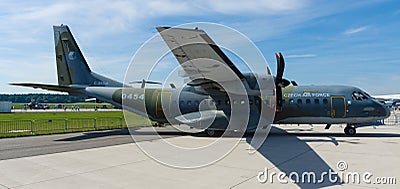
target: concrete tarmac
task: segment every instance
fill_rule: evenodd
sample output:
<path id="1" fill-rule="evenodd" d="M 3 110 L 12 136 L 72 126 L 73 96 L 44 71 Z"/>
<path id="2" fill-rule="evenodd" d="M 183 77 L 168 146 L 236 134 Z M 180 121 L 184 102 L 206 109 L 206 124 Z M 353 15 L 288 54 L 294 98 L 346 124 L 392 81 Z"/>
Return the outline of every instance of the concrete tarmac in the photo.
<path id="1" fill-rule="evenodd" d="M 227 156 L 212 164 L 201 168 L 185 169 L 176 168 L 159 163 L 139 149 L 147 145 L 156 145 L 164 141 L 180 146 L 202 145 L 216 140 L 218 137 L 206 137 L 202 135 L 187 135 L 177 131 L 172 131 L 167 128 L 162 135 L 166 136 L 164 140 L 160 140 L 149 134 L 142 135 L 135 137 L 136 143 L 125 141 L 120 144 L 116 143 L 111 146 L 88 146 L 80 149 L 67 147 L 77 141 L 80 146 L 86 143 L 97 143 L 91 141 L 112 139 L 113 135 L 101 134 L 103 137 L 90 137 L 84 136 L 90 134 L 74 133 L 78 136 L 58 135 L 54 138 L 42 139 L 43 147 L 49 141 L 48 145 L 56 148 L 65 149 L 60 152 L 49 150 L 50 154 L 26 156 L 21 155 L 7 156 L 20 158 L 0 160 L 0 188 L 322 188 L 399 188 L 400 170 L 399 146 L 400 142 L 400 125 L 358 128 L 356 136 L 347 136 L 343 134 L 343 129 L 335 125 L 329 130 L 324 130 L 323 126 L 295 125 L 280 125 L 273 129 L 261 147 L 254 153 L 250 154 L 249 149 L 252 136 L 240 138 L 238 144 Z M 201 160 L 202 155 L 196 154 L 176 154 L 167 152 L 157 158 L 171 159 L 195 163 Z M 23 138 L 8 140 L 8 147 L 1 150 L 1 154 L 11 152 L 13 147 L 10 143 L 16 143 Z M 225 137 L 219 140 L 234 142 L 239 138 L 232 137 Z M 138 132 L 150 133 L 147 128 L 140 128 Z M 26 137 L 31 143 L 35 143 L 34 137 Z M 204 158 L 212 153 L 203 154 Z M 315 180 L 310 174 L 315 174 Z M 130 135 L 123 135 L 128 139 Z M 161 152 L 166 149 L 159 148 Z M 300 177 L 297 181 L 296 174 Z"/>

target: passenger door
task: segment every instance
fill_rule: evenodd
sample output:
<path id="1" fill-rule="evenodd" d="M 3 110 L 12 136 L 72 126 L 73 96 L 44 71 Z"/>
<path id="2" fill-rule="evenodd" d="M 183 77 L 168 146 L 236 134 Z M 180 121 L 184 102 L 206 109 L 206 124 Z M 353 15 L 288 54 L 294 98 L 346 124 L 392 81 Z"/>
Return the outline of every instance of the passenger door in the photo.
<path id="1" fill-rule="evenodd" d="M 346 101 L 344 96 L 331 96 L 331 117 L 334 118 L 342 118 L 346 117 Z"/>

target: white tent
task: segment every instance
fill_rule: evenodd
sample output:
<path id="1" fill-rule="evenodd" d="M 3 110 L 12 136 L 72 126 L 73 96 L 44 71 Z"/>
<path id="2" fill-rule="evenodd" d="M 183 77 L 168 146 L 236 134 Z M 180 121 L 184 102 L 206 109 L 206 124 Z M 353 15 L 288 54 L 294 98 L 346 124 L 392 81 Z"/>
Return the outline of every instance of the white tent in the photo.
<path id="1" fill-rule="evenodd" d="M 11 112 L 12 102 L 8 101 L 0 101 L 0 113 L 9 112 Z"/>

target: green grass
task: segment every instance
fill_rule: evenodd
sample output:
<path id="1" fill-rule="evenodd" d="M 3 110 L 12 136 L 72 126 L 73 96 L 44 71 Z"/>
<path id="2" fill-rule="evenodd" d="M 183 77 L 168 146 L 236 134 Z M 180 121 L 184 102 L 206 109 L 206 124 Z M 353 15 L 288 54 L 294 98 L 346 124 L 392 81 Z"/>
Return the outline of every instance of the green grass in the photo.
<path id="1" fill-rule="evenodd" d="M 105 112 L 101 111 L 97 112 L 65 112 L 61 111 L 59 112 L 27 112 L 5 113 L 0 113 L 0 120 L 26 120 L 47 119 L 59 119 L 80 118 L 89 118 L 108 117 L 122 117 L 124 116 L 122 111 L 110 111 Z"/>
<path id="2" fill-rule="evenodd" d="M 4 113 L 0 114 L 0 138 L 5 137 L 26 136 L 48 134 L 64 133 L 99 130 L 110 129 L 123 128 L 127 127 L 124 117 L 123 111 L 97 112 L 62 112 L 30 112 L 8 113 Z M 128 112 L 129 116 L 129 127 L 147 126 L 150 125 L 149 120 L 138 115 Z"/>

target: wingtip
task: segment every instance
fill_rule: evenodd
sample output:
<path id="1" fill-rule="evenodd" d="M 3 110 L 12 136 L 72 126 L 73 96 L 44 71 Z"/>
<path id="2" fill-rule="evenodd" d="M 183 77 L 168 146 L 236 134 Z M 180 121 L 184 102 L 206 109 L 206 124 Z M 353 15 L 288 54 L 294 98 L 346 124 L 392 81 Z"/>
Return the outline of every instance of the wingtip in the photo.
<path id="1" fill-rule="evenodd" d="M 20 83 L 8 83 L 8 85 L 14 85 L 17 86 L 22 84 Z"/>
<path id="2" fill-rule="evenodd" d="M 158 32 L 162 32 L 163 31 L 171 28 L 172 27 L 162 26 L 158 26 L 160 27 L 156 27 L 156 28 Z"/>

